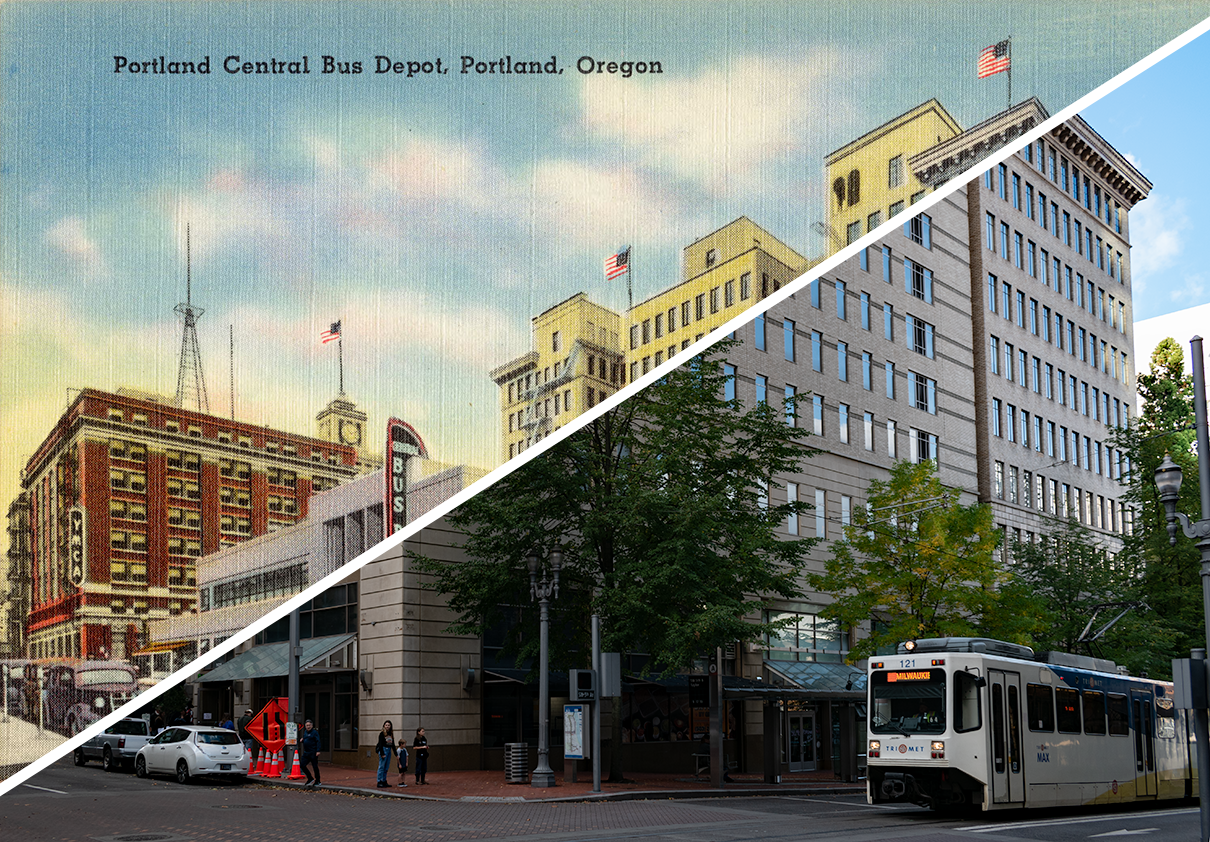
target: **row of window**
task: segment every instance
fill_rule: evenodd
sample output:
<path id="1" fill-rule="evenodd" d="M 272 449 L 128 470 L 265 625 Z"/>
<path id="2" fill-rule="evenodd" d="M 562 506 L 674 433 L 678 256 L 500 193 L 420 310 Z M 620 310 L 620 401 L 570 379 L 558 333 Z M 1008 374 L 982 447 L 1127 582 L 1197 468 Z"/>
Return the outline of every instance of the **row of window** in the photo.
<path id="1" fill-rule="evenodd" d="M 147 413 L 113 407 L 106 409 L 106 417 L 109 421 L 147 427 L 149 422 Z M 249 435 L 235 434 L 228 430 L 217 430 L 214 436 L 215 440 L 223 445 L 237 443 L 240 448 L 250 449 L 254 447 L 254 438 Z M 264 450 L 269 453 L 293 456 L 298 456 L 298 445 L 291 442 L 282 442 L 272 439 L 265 439 Z M 339 454 L 315 448 L 309 457 L 314 461 L 325 461 L 334 464 L 339 463 Z M 183 467 L 188 470 L 197 470 L 197 454 L 186 454 L 187 458 L 191 457 L 192 464 L 179 464 L 180 453 L 177 453 L 178 464 L 173 464 L 173 451 L 169 451 L 169 467 Z M 163 423 L 165 432 L 181 433 L 181 423 L 176 419 L 165 419 Z M 203 438 L 203 428 L 199 425 L 188 424 L 185 429 L 187 435 L 193 438 Z M 118 456 L 118 458 L 145 458 L 145 450 L 142 456 Z"/>
<path id="2" fill-rule="evenodd" d="M 1026 147 L 1021 151 L 1025 160 L 1034 165 L 1044 178 L 1048 178 L 1074 199 L 1077 205 L 1081 204 L 1098 220 L 1103 218 L 1106 226 L 1118 233 L 1122 234 L 1122 207 L 1111 195 L 1110 189 L 1094 182 L 1086 172 L 1082 175 L 1077 165 L 1052 146 L 1048 147 L 1042 138 L 1035 143 Z M 996 169 L 996 189 L 1001 199 L 1012 202 L 1019 211 L 1024 203 L 1028 214 L 1031 206 L 1032 185 L 1026 180 L 1024 201 L 1021 190 L 1022 179 L 1014 170 L 1009 181 L 1007 164 L 1001 163 Z M 992 170 L 987 170 L 984 175 L 985 187 L 989 190 L 993 189 Z"/>
<path id="3" fill-rule="evenodd" d="M 1015 248 L 1018 268 L 1023 268 L 1029 276 L 1037 279 L 1045 286 L 1062 295 L 1078 307 L 1124 334 L 1126 330 L 1125 299 L 1109 293 L 1056 257 L 1052 258 L 1044 248 L 1039 261 L 1035 244 L 1029 240 L 1022 267 L 1018 233 L 1018 242 Z M 988 308 L 993 312 L 997 312 L 997 299 L 994 274 L 988 273 Z M 1017 322 L 1019 326 L 1025 327 L 1023 308 L 1025 292 L 1017 291 L 1018 309 Z M 999 312 L 1008 320 L 1012 320 L 1011 295 L 999 305 Z M 988 213 L 988 230 L 989 236 L 995 219 Z M 1007 229 L 1002 226 L 1002 242 Z"/>
<path id="4" fill-rule="evenodd" d="M 720 312 L 736 305 L 738 292 L 738 301 L 746 301 L 753 296 L 751 271 L 741 274 L 737 284 L 735 279 L 727 280 L 722 284 L 668 309 L 666 313 L 659 313 L 630 327 L 630 349 L 634 350 L 677 332 Z M 767 273 L 762 273 L 760 297 L 765 297 L 772 291 L 777 291 L 781 284 L 776 278 L 771 279 Z"/>
<path id="5" fill-rule="evenodd" d="M 1002 343 L 997 335 L 989 335 L 989 361 L 991 372 L 1047 398 L 1081 413 L 1112 426 L 1127 426 L 1129 421 L 1129 405 L 1111 396 L 1108 390 L 1102 390 L 1053 365 L 1006 341 Z M 1107 373 L 1116 380 L 1127 377 L 1125 351 L 1118 352 L 1115 346 L 1107 350 L 1101 342 L 1102 363 Z M 1115 409 L 1110 412 L 1111 398 Z M 1080 401 L 1077 407 L 1077 393 Z"/>
<path id="6" fill-rule="evenodd" d="M 1131 534 L 1133 520 L 1131 510 L 1124 502 L 1114 500 L 1051 478 L 996 461 L 994 465 L 994 494 L 999 499 L 1063 519 L 1073 518 L 1087 527 L 1124 534 Z"/>
<path id="7" fill-rule="evenodd" d="M 846 244 L 850 244 L 858 240 L 865 233 L 872 232 L 882 224 L 884 220 L 893 218 L 904 210 L 906 205 L 902 199 L 890 204 L 885 217 L 880 209 L 869 214 L 864 223 L 865 229 L 863 233 L 863 221 L 859 219 L 848 224 L 846 228 Z M 927 189 L 923 189 L 911 195 L 910 204 L 914 204 L 924 198 L 927 194 Z M 858 171 L 854 170 L 851 175 L 856 175 Z"/>
<path id="8" fill-rule="evenodd" d="M 200 591 L 200 611 L 206 611 L 229 606 L 285 597 L 300 592 L 308 584 L 305 564 L 300 563 L 284 567 L 252 574 L 233 581 L 216 584 Z"/>
<path id="9" fill-rule="evenodd" d="M 1123 473 L 1130 474 L 1129 458 L 1120 450 L 1115 450 L 1108 445 L 1081 435 L 1074 428 L 1069 432 L 1067 427 L 1043 419 L 1011 404 L 1003 404 L 999 398 L 993 398 L 991 413 L 991 434 L 1006 439 L 1010 442 L 1019 442 L 1023 447 L 1056 459 L 1112 479 L 1119 479 Z M 1002 421 L 1002 405 L 1008 413 Z"/>

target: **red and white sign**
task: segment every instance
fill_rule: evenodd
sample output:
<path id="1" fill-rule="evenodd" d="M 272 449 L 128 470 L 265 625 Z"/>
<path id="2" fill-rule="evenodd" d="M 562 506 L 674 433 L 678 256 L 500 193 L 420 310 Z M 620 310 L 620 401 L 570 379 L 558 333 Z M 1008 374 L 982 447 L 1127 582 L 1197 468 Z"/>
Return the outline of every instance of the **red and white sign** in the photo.
<path id="1" fill-rule="evenodd" d="M 277 697 L 271 699 L 249 723 L 246 728 L 250 736 L 268 752 L 277 752 L 286 745 L 286 727 L 289 720 L 288 698 Z"/>

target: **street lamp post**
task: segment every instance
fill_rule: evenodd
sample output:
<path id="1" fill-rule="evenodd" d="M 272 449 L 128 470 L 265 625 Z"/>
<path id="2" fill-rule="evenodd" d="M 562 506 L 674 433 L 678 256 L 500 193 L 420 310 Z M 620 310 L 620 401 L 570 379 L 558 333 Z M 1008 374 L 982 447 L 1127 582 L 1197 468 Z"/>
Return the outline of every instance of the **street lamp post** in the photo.
<path id="1" fill-rule="evenodd" d="M 1194 336 L 1191 342 L 1195 421 L 1200 492 L 1201 519 L 1195 522 L 1176 510 L 1182 478 L 1181 469 L 1166 452 L 1163 462 L 1155 472 L 1155 480 L 1161 501 L 1164 505 L 1171 544 L 1175 545 L 1178 522 L 1186 537 L 1195 540 L 1201 555 L 1201 577 L 1203 588 L 1203 607 L 1207 634 L 1210 635 L 1210 435 L 1207 428 L 1207 412 L 1202 337 Z M 1210 840 L 1210 723 L 1207 709 L 1195 710 L 1195 733 L 1197 744 L 1201 822 L 1201 840 Z M 1205 661 L 1206 650 L 1194 649 L 1190 656 L 1194 661 Z"/>
<path id="2" fill-rule="evenodd" d="M 557 546 L 549 552 L 549 577 L 544 566 L 538 579 L 541 558 L 537 549 L 531 551 L 527 559 L 530 584 L 531 600 L 537 601 L 540 607 L 540 660 L 538 764 L 531 776 L 531 786 L 537 788 L 547 788 L 555 786 L 555 775 L 549 764 L 549 604 L 558 594 L 559 574 L 563 559 L 562 550 Z"/>

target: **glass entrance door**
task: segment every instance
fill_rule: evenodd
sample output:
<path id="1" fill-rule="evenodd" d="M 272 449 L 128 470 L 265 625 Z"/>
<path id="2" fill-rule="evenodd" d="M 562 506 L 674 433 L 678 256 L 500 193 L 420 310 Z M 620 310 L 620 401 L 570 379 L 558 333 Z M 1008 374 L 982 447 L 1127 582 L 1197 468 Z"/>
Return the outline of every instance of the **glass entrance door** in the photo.
<path id="1" fill-rule="evenodd" d="M 303 710 L 304 718 L 312 720 L 314 726 L 319 732 L 321 748 L 320 758 L 325 761 L 330 761 L 334 734 L 332 724 L 332 699 L 333 695 L 331 686 L 323 687 L 307 688 L 303 693 Z"/>
<path id="2" fill-rule="evenodd" d="M 814 771 L 817 766 L 815 716 L 814 711 L 796 711 L 787 714 L 787 746 L 788 772 Z"/>

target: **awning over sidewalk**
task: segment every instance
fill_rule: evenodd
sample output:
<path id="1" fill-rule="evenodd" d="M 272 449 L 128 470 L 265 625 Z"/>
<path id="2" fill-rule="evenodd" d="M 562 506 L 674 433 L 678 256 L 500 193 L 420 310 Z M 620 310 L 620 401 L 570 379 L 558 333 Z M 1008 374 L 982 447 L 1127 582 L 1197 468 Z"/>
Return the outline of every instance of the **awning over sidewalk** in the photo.
<path id="1" fill-rule="evenodd" d="M 763 664 L 773 683 L 781 678 L 817 698 L 864 700 L 866 696 L 867 678 L 865 671 L 842 663 L 831 663 L 776 661 L 766 659 Z"/>
<path id="2" fill-rule="evenodd" d="M 197 678 L 202 684 L 256 678 L 284 676 L 289 675 L 289 642 L 281 642 L 256 646 Z M 357 635 L 351 633 L 342 635 L 301 640 L 302 654 L 300 660 L 300 671 L 305 671 L 354 640 Z"/>

